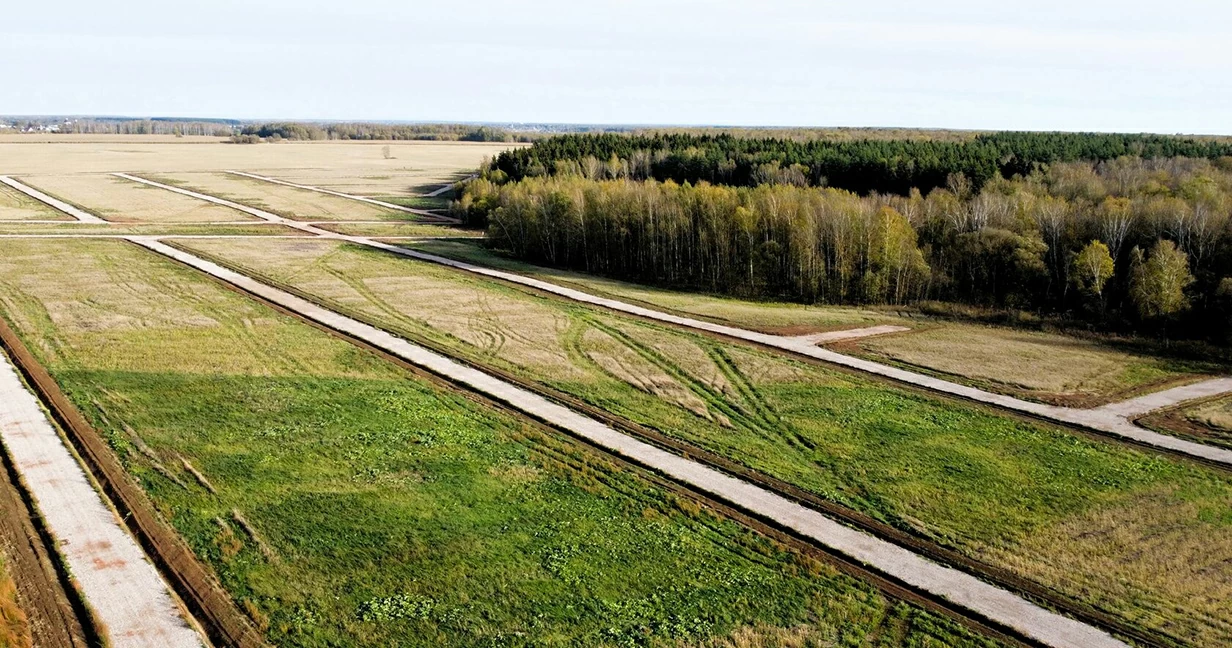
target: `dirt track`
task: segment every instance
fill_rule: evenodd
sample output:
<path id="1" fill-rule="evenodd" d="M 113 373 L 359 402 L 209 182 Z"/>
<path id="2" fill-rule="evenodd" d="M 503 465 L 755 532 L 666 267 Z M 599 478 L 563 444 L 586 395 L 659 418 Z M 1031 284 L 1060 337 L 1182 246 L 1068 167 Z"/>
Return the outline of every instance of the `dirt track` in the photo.
<path id="1" fill-rule="evenodd" d="M 87 612 L 79 604 L 75 604 L 76 596 L 67 589 L 65 580 L 54 564 L 54 548 L 49 550 L 50 541 L 40 530 L 38 522 L 18 486 L 10 463 L 0 455 L 0 550 L 6 558 L 6 565 L 16 585 L 18 603 L 26 614 L 34 646 L 41 648 L 84 648 L 88 645 L 87 630 L 90 626 Z"/>

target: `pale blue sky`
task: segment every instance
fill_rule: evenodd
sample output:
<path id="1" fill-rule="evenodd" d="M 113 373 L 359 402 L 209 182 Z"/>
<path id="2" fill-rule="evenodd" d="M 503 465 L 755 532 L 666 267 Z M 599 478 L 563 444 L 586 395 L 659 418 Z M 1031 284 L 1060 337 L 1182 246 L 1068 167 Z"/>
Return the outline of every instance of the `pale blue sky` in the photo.
<path id="1" fill-rule="evenodd" d="M 0 114 L 106 114 L 208 117 L 606 123 L 927 127 L 1142 131 L 1232 134 L 1232 4 L 1226 0 L 1084 0 L 1019 2 L 950 0 L 833 2 L 794 0 L 632 0 L 624 2 L 593 0 L 422 2 L 388 0 L 223 0 L 200 2 L 70 0 L 6 11 L 0 26 Z"/>

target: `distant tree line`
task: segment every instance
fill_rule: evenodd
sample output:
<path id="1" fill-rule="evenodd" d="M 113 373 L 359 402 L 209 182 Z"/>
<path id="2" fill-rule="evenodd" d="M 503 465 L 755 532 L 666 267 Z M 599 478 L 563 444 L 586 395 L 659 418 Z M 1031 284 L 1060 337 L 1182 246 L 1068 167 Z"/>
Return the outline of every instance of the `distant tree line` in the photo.
<path id="1" fill-rule="evenodd" d="M 456 124 L 410 124 L 404 125 L 365 123 L 335 123 L 323 124 L 292 122 L 245 125 L 239 134 L 269 139 L 308 140 L 422 140 L 490 142 L 522 142 L 531 141 L 531 135 L 517 133 L 492 127 Z"/>
<path id="2" fill-rule="evenodd" d="M 1232 334 L 1232 159 L 1122 157 L 1102 162 L 1055 162 L 1009 180 L 995 175 L 980 187 L 963 173 L 952 173 L 943 185 L 928 192 L 859 194 L 834 188 L 805 186 L 792 177 L 770 177 L 753 187 L 636 179 L 630 172 L 611 180 L 580 165 L 559 164 L 555 174 L 510 181 L 498 164 L 467 185 L 453 209 L 474 224 L 486 223 L 493 244 L 529 261 L 647 283 L 749 297 L 789 299 L 809 303 L 904 303 L 926 299 L 1061 315 L 1109 330 L 1166 330 L 1171 335 L 1203 336 L 1227 342 Z"/>
<path id="3" fill-rule="evenodd" d="M 981 134 L 965 139 L 924 139 L 798 140 L 785 138 L 669 132 L 650 135 L 560 135 L 540 140 L 532 147 L 504 152 L 495 161 L 493 166 L 511 180 L 554 174 L 579 174 L 591 179 L 653 179 L 695 184 L 699 182 L 750 187 L 769 182 L 802 186 L 830 186 L 862 194 L 881 193 L 907 194 L 912 188 L 927 192 L 945 186 L 948 178 L 961 173 L 978 190 L 991 180 L 1029 174 L 1048 164 L 1078 160 L 1105 161 L 1129 155 L 1148 159 L 1182 157 L 1213 159 L 1232 155 L 1232 142 L 1152 135 L 1005 132 Z"/>
<path id="4" fill-rule="evenodd" d="M 239 131 L 239 122 L 231 120 L 185 120 L 166 118 L 143 119 L 135 120 L 121 119 L 80 118 L 82 119 L 62 120 L 51 122 L 58 124 L 60 133 L 149 135 L 207 136 L 228 137 Z"/>

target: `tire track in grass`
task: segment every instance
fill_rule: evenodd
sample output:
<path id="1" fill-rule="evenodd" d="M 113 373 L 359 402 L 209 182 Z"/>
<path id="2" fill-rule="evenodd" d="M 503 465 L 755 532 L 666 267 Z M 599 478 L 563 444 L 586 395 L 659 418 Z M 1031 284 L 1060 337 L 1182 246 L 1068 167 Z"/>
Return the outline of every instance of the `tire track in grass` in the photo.
<path id="1" fill-rule="evenodd" d="M 381 349 L 470 390 L 474 390 L 635 463 L 642 464 L 682 484 L 784 528 L 860 565 L 878 575 L 905 584 L 919 595 L 930 599 L 961 617 L 983 619 L 1045 645 L 1072 648 L 1123 647 L 1127 645 L 1095 627 L 1061 615 L 961 571 L 930 561 L 904 548 L 835 522 L 822 514 L 758 486 L 644 442 L 529 391 L 349 317 L 154 240 L 133 237 L 131 241 L 211 275 L 228 284 L 350 338 Z"/>

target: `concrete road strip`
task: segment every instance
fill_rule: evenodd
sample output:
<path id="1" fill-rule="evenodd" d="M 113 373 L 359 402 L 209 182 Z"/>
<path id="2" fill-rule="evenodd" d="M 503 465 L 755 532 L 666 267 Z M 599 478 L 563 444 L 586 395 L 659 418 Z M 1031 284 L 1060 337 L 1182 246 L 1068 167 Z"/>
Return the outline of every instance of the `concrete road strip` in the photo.
<path id="1" fill-rule="evenodd" d="M 1187 401 L 1207 398 L 1232 392 L 1232 377 L 1221 377 L 1157 392 L 1120 402 L 1097 407 L 1097 411 L 1112 413 L 1124 417 L 1136 417 L 1157 410 L 1174 406 Z"/>
<path id="2" fill-rule="evenodd" d="M 105 224 L 107 221 L 44 193 L 7 176 L 0 176 L 0 182 L 43 203 L 71 216 L 83 223 Z"/>
<path id="3" fill-rule="evenodd" d="M 111 646 L 118 648 L 194 648 L 205 645 L 199 633 L 188 622 L 155 567 L 146 558 L 139 545 L 103 501 L 41 407 L 38 399 L 25 387 L 8 357 L 0 353 L 0 437 L 47 525 L 90 608 L 102 624 Z"/>
<path id="4" fill-rule="evenodd" d="M 806 344 L 816 345 L 895 333 L 909 331 L 908 327 L 889 325 L 876 326 L 847 330 L 831 331 L 799 336 L 794 336 L 794 339 Z"/>
<path id="5" fill-rule="evenodd" d="M 1007 591 L 962 572 L 934 563 L 898 546 L 840 524 L 819 513 L 769 491 L 638 440 L 533 393 L 380 330 L 148 237 L 131 237 L 131 241 L 211 275 L 309 319 L 362 340 L 418 366 L 476 390 L 529 415 L 569 431 L 590 442 L 756 515 L 772 520 L 797 533 L 874 569 L 1051 646 L 1071 648 L 1100 648 L 1126 645 L 1096 628 L 1045 609 Z"/>
<path id="6" fill-rule="evenodd" d="M 295 222 L 271 213 L 235 202 L 161 183 L 125 173 L 112 173 L 111 175 L 132 181 L 170 191 L 234 209 L 257 217 L 272 223 L 293 225 Z"/>
<path id="7" fill-rule="evenodd" d="M 569 288 L 521 275 L 412 250 L 359 237 L 334 237 L 387 251 L 402 256 L 431 262 L 527 286 L 576 301 L 659 321 L 757 343 L 901 382 L 1066 424 L 1070 424 L 1121 437 L 1146 445 L 1198 458 L 1232 468 L 1232 450 L 1192 442 L 1147 430 L 1134 424 L 1114 411 L 1098 409 L 1084 410 L 1036 403 L 986 391 L 825 349 L 798 338 L 772 335 L 670 314 Z"/>
<path id="8" fill-rule="evenodd" d="M 311 191 L 366 203 L 384 208 L 414 214 L 426 218 L 438 220 L 445 222 L 458 223 L 456 219 L 443 216 L 424 210 L 412 208 L 367 197 L 344 193 L 313 186 L 293 183 L 266 176 L 232 170 L 226 172 L 231 174 L 280 185 Z"/>

